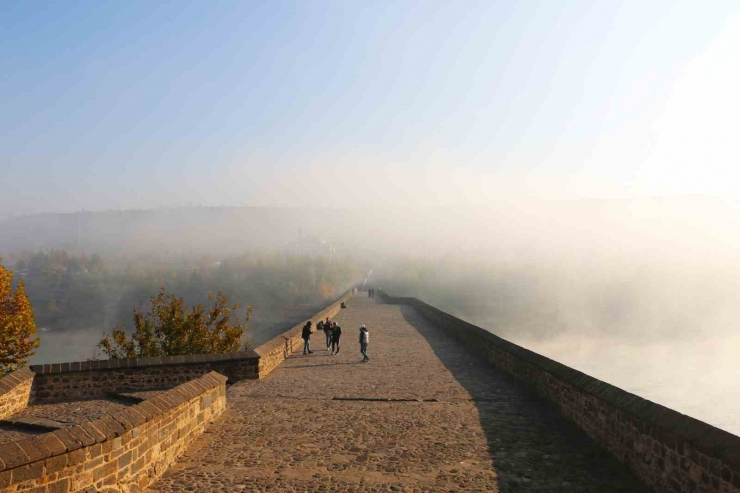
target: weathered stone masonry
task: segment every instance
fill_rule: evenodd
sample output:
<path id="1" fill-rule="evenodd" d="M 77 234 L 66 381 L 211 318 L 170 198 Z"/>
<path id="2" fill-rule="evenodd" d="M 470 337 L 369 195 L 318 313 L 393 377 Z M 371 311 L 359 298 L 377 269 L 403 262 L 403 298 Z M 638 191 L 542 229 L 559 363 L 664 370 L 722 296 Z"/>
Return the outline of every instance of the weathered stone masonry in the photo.
<path id="1" fill-rule="evenodd" d="M 24 409 L 28 405 L 34 374 L 29 368 L 22 368 L 5 376 L 0 379 L 0 419 L 3 419 L 20 410 Z"/>
<path id="2" fill-rule="evenodd" d="M 721 492 L 740 493 L 740 438 L 722 430 L 632 394 L 509 342 L 487 331 L 439 310 L 415 298 L 396 298 L 380 293 L 386 302 L 411 305 L 430 322 L 448 330 L 469 347 L 498 367 L 521 380 L 555 405 L 568 417 L 618 459 L 630 467 L 640 479 L 655 491 L 660 493 Z"/>
<path id="3" fill-rule="evenodd" d="M 92 491 L 131 492 L 140 491 L 161 475 L 176 458 L 204 428 L 209 421 L 221 414 L 226 407 L 225 376 L 212 372 L 121 411 L 110 413 L 96 420 L 0 445 L 0 489 L 7 492 L 26 491 L 51 493 Z"/>
<path id="4" fill-rule="evenodd" d="M 34 404 L 89 398 L 111 392 L 118 392 L 170 388 L 210 372 L 215 371 L 228 377 L 230 383 L 245 379 L 263 378 L 302 344 L 301 335 L 302 323 L 260 346 L 257 350 L 223 354 L 189 355 L 165 357 L 91 361 L 40 365 L 34 365 L 29 368 L 35 374 L 30 400 Z M 341 303 L 347 301 L 352 294 L 349 292 L 310 319 L 315 323 L 324 318 L 335 316 L 341 309 Z"/>
<path id="5" fill-rule="evenodd" d="M 0 379 L 0 419 L 6 418 L 32 404 L 41 404 L 98 398 L 107 394 L 171 388 L 121 411 L 112 412 L 96 420 L 5 443 L 0 443 L 0 491 L 68 492 L 87 491 L 134 492 L 143 489 L 164 472 L 213 418 L 221 414 L 226 408 L 225 382 L 263 378 L 299 346 L 302 323 L 255 350 L 221 354 L 92 361 L 33 366 L 18 370 Z M 326 317 L 333 317 L 349 297 L 348 293 L 312 318 L 315 322 Z"/>
<path id="6" fill-rule="evenodd" d="M 210 372 L 215 371 L 227 377 L 231 383 L 243 379 L 258 378 L 258 366 L 259 356 L 253 350 L 234 353 L 202 355 L 191 355 L 167 357 L 93 361 L 31 366 L 31 370 L 35 373 L 31 395 L 31 403 L 36 404 L 89 398 L 102 395 L 106 393 L 170 388 L 197 378 Z"/>

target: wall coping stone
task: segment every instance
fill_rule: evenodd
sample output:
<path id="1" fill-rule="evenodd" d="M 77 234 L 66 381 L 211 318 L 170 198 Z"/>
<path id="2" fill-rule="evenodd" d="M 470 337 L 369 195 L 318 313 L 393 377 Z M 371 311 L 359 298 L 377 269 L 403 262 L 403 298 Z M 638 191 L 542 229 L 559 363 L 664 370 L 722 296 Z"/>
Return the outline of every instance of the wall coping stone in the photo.
<path id="1" fill-rule="evenodd" d="M 228 353 L 185 355 L 140 358 L 96 360 L 33 365 L 23 369 L 31 372 L 31 379 L 34 375 L 48 375 L 103 370 L 155 367 L 160 366 L 197 364 L 237 361 L 253 359 L 258 359 L 275 349 L 284 347 L 285 341 L 300 334 L 304 322 L 291 328 L 255 349 Z M 312 320 L 318 320 L 324 318 L 324 314 L 351 297 L 352 289 L 347 292 L 316 314 L 308 318 Z M 0 393 L 2 393 L 2 383 L 7 376 L 0 380 Z"/>
<path id="2" fill-rule="evenodd" d="M 35 375 L 28 367 L 23 367 L 5 375 L 0 380 L 0 395 L 5 394 L 15 389 L 20 384 L 33 379 Z"/>
<path id="3" fill-rule="evenodd" d="M 705 454 L 718 459 L 740 470 L 740 437 L 694 418 L 631 393 L 520 346 L 506 340 L 482 328 L 455 317 L 413 297 L 393 297 L 379 290 L 380 298 L 389 303 L 398 304 L 406 304 L 432 311 L 439 317 L 463 326 L 471 332 L 502 350 L 533 366 L 538 368 L 569 384 L 581 391 L 609 404 L 623 413 L 650 425 L 658 433 L 664 436 L 668 434 L 690 441 L 693 447 Z"/>
<path id="4" fill-rule="evenodd" d="M 285 332 L 266 342 L 254 350 L 260 357 L 264 357 L 273 351 L 277 349 L 285 347 L 286 342 L 295 338 L 301 335 L 303 326 L 305 325 L 305 320 L 289 329 Z M 306 321 L 312 320 L 314 328 L 317 322 L 326 318 L 325 314 L 335 309 L 352 297 L 353 288 L 351 288 L 339 298 L 319 312 L 311 316 L 306 318 Z"/>
<path id="5" fill-rule="evenodd" d="M 120 369 L 178 365 L 199 364 L 218 362 L 239 361 L 259 358 L 259 354 L 253 350 L 246 350 L 237 352 L 214 354 L 204 354 L 141 358 L 96 360 L 79 362 L 33 365 L 29 367 L 33 375 L 46 375 L 70 373 L 90 371 Z"/>
<path id="6" fill-rule="evenodd" d="M 106 414 L 95 420 L 64 428 L 0 445 L 0 472 L 25 465 L 119 437 L 128 431 L 170 411 L 180 405 L 226 383 L 228 377 L 212 371 L 199 378 L 192 380 L 128 408 Z"/>

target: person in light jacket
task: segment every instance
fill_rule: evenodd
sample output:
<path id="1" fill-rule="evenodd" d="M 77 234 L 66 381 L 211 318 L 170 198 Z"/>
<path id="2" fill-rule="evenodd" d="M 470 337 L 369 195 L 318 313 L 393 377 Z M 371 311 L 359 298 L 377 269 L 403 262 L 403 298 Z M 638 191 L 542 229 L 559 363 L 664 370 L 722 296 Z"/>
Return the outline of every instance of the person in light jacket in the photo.
<path id="1" fill-rule="evenodd" d="M 363 362 L 368 362 L 369 358 L 367 352 L 369 341 L 369 333 L 367 328 L 364 324 L 360 328 L 359 340 L 361 353 L 363 356 Z"/>

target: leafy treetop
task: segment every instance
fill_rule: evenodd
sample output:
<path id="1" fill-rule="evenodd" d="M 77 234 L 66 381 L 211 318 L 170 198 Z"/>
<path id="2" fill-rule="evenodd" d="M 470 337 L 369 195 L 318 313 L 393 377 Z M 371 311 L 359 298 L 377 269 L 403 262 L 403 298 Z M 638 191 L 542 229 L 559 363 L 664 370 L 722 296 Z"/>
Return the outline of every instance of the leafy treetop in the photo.
<path id="1" fill-rule="evenodd" d="M 16 288 L 12 290 L 13 271 L 6 270 L 0 262 L 0 376 L 17 369 L 27 364 L 29 359 L 34 353 L 34 349 L 39 346 L 40 340 L 35 337 L 36 327 L 31 304 L 26 294 L 23 279 L 20 279 Z"/>
<path id="2" fill-rule="evenodd" d="M 111 359 L 146 357 L 169 356 L 188 354 L 204 354 L 233 352 L 240 350 L 242 337 L 247 328 L 246 323 L 251 317 L 251 307 L 247 308 L 244 323 L 237 317 L 232 321 L 233 312 L 239 308 L 239 304 L 228 306 L 228 298 L 219 291 L 216 296 L 209 294 L 209 299 L 213 300 L 213 305 L 208 311 L 201 303 L 189 309 L 182 298 L 167 294 L 163 286 L 158 295 L 151 297 L 151 310 L 147 313 L 134 309 L 135 332 L 128 337 L 124 326 L 115 327 L 110 336 L 106 335 L 97 346 Z"/>

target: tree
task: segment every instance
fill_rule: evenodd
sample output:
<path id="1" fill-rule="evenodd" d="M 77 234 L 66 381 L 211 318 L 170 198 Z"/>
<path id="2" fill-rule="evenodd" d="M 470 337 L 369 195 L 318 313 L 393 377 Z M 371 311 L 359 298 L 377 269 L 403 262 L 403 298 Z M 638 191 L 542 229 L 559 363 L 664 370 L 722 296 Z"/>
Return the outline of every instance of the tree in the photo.
<path id="1" fill-rule="evenodd" d="M 40 340 L 35 337 L 36 327 L 32 308 L 25 291 L 25 286 L 21 278 L 15 290 L 12 289 L 13 271 L 7 271 L 0 262 L 0 376 L 17 369 L 27 364 L 29 358 L 34 354 L 34 350 L 39 346 Z"/>
<path id="2" fill-rule="evenodd" d="M 167 294 L 163 286 L 158 295 L 151 297 L 151 311 L 145 312 L 134 309 L 135 332 L 128 337 L 124 326 L 118 326 L 97 345 L 111 359 L 166 356 L 193 354 L 225 353 L 237 351 L 241 348 L 241 339 L 247 328 L 246 323 L 251 317 L 251 307 L 247 308 L 244 323 L 238 318 L 231 320 L 234 311 L 239 308 L 239 304 L 228 307 L 228 298 L 219 291 L 216 296 L 209 294 L 208 299 L 213 300 L 213 306 L 207 311 L 203 304 L 194 305 L 189 311 L 182 298 Z"/>

